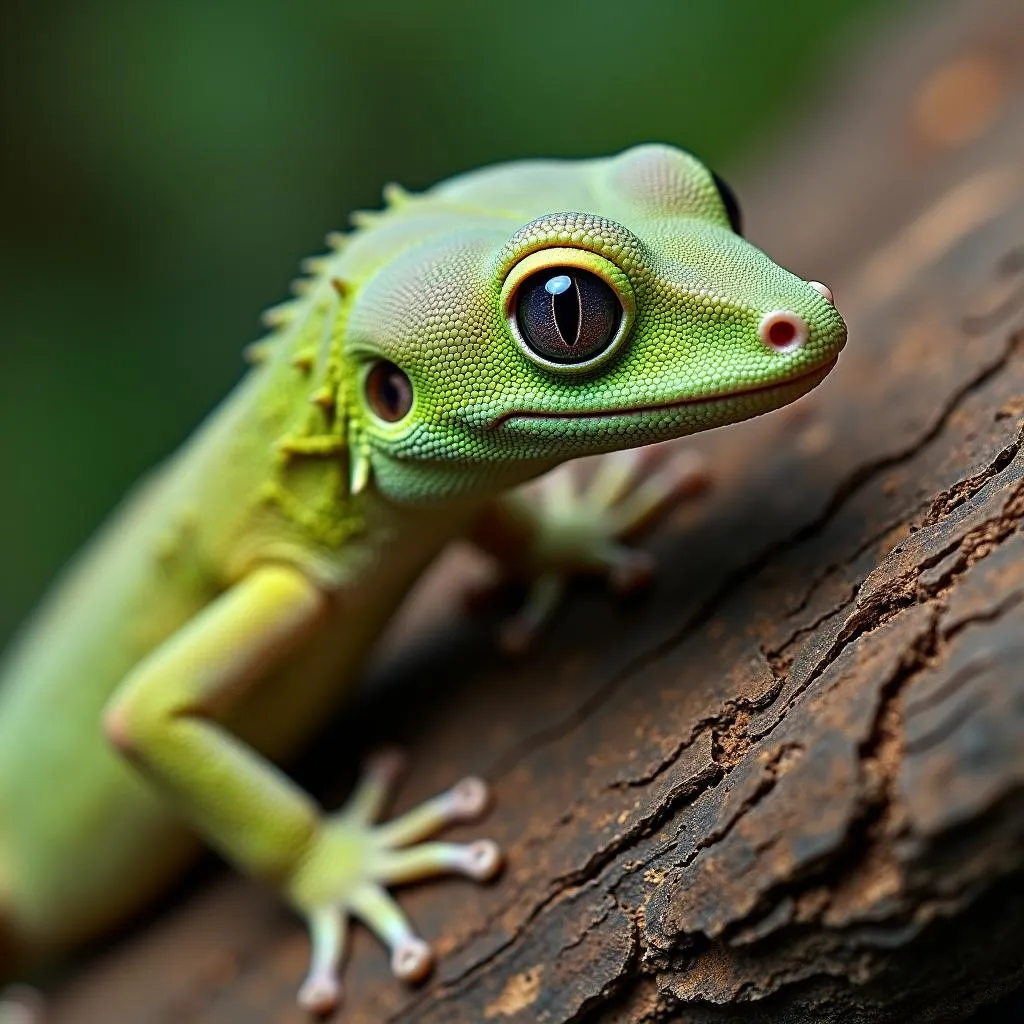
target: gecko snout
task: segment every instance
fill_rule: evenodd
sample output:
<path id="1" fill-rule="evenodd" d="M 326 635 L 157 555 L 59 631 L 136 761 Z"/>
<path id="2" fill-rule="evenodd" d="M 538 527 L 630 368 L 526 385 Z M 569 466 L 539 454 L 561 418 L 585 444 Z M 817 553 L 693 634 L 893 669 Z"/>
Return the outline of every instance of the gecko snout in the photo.
<path id="1" fill-rule="evenodd" d="M 807 282 L 809 286 L 819 293 L 827 302 L 834 306 L 835 302 L 833 294 L 830 288 L 821 282 L 812 280 Z"/>

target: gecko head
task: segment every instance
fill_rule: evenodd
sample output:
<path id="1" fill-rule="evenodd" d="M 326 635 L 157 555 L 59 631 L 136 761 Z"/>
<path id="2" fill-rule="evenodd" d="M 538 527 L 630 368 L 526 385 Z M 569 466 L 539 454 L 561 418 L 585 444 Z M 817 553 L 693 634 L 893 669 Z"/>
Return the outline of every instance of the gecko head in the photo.
<path id="1" fill-rule="evenodd" d="M 665 440 L 758 415 L 798 399 L 827 376 L 846 340 L 846 327 L 826 286 L 791 275 L 741 236 L 738 205 L 723 182 L 686 151 L 646 144 L 605 160 L 513 164 L 457 179 L 412 201 L 422 203 L 420 240 L 370 274 L 353 302 L 346 330 L 348 352 L 357 365 L 360 425 L 378 486 L 395 499 L 418 500 L 503 488 L 569 458 Z M 518 226 L 508 230 L 516 204 L 522 208 Z M 565 207 L 563 212 L 543 213 L 544 205 Z"/>

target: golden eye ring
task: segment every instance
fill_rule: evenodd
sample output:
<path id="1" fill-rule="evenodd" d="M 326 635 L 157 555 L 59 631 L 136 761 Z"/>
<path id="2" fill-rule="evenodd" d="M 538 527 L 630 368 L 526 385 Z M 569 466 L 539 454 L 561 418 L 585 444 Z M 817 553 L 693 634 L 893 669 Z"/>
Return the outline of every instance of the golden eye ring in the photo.
<path id="1" fill-rule="evenodd" d="M 565 247 L 554 247 L 537 251 L 525 257 L 511 269 L 502 287 L 501 300 L 504 315 L 514 339 L 526 357 L 543 368 L 564 375 L 585 374 L 606 363 L 619 351 L 629 335 L 636 316 L 635 298 L 629 280 L 622 270 L 605 258 L 587 250 Z"/>

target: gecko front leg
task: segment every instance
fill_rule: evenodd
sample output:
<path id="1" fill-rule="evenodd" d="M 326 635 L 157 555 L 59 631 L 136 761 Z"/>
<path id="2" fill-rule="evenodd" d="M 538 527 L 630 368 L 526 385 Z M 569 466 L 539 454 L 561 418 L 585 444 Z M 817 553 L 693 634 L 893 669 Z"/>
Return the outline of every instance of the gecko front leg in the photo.
<path id="1" fill-rule="evenodd" d="M 651 555 L 628 544 L 671 512 L 679 504 L 704 490 L 710 479 L 702 458 L 693 451 L 657 445 L 615 452 L 599 458 L 588 480 L 576 462 L 561 466 L 534 483 L 488 504 L 475 526 L 470 539 L 498 561 L 502 578 L 527 584 L 527 595 L 520 609 L 501 626 L 500 643 L 508 653 L 520 653 L 531 645 L 561 602 L 568 582 L 578 575 L 604 576 L 613 590 L 624 594 L 647 584 L 654 570 Z"/>
<path id="2" fill-rule="evenodd" d="M 364 921 L 390 948 L 394 973 L 409 980 L 424 976 L 431 963 L 429 947 L 415 935 L 385 887 L 442 873 L 459 873 L 475 879 L 489 878 L 501 867 L 497 846 L 487 840 L 469 844 L 419 843 L 448 823 L 474 818 L 486 808 L 487 789 L 479 779 L 469 779 L 389 823 L 374 825 L 398 773 L 395 756 L 376 758 L 346 809 L 334 814 L 324 814 L 311 797 L 262 756 L 226 731 L 220 722 L 237 703 L 319 627 L 332 622 L 329 597 L 294 568 L 273 565 L 259 569 L 227 591 L 143 661 L 121 685 L 106 712 L 105 725 L 110 740 L 205 839 L 237 867 L 272 884 L 309 923 L 312 937 L 312 965 L 300 996 L 303 1006 L 324 1013 L 336 1005 L 341 989 L 338 977 L 348 915 Z"/>

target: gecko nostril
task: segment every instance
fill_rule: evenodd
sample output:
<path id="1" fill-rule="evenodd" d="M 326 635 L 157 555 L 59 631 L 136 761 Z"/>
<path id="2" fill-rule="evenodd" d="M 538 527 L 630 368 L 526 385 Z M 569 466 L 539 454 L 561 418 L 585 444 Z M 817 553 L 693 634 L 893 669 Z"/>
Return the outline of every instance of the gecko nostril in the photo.
<path id="1" fill-rule="evenodd" d="M 811 280 L 813 281 L 808 281 L 809 286 L 815 290 L 831 304 L 835 305 L 833 293 L 828 286 L 820 282 Z"/>
<path id="2" fill-rule="evenodd" d="M 778 351 L 792 351 L 802 346 L 807 341 L 809 332 L 806 322 L 792 311 L 776 310 L 765 314 L 758 327 L 758 334 L 763 343 Z"/>

